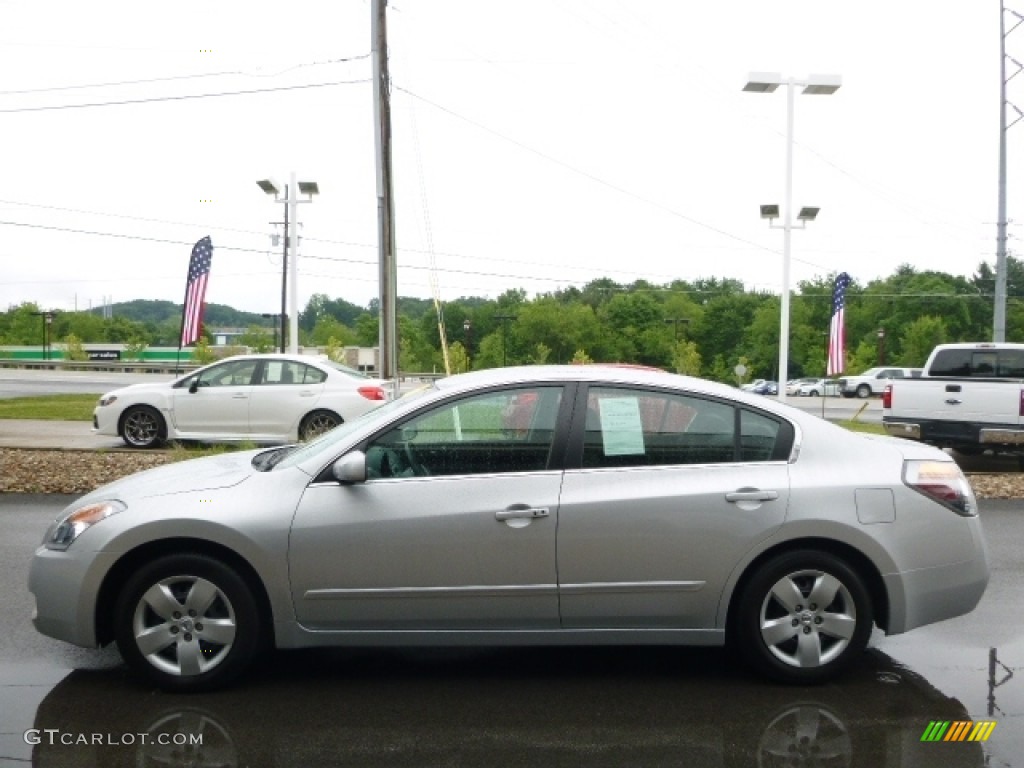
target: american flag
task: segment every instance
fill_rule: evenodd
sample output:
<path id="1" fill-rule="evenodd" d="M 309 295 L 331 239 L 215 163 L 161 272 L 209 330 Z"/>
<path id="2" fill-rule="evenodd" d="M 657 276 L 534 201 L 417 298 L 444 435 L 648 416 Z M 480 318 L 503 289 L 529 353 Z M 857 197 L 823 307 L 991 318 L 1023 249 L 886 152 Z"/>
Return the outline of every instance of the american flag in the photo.
<path id="1" fill-rule="evenodd" d="M 844 369 L 845 351 L 845 330 L 844 326 L 845 306 L 845 292 L 852 279 L 844 272 L 838 275 L 835 279 L 832 302 L 832 311 L 829 337 L 827 367 L 826 375 L 830 376 L 836 374 L 842 373 Z"/>
<path id="2" fill-rule="evenodd" d="M 211 265 L 213 247 L 210 237 L 206 236 L 198 241 L 193 248 L 190 260 L 183 316 L 181 339 L 181 346 L 185 346 L 199 339 L 205 303 L 205 296 Z"/>

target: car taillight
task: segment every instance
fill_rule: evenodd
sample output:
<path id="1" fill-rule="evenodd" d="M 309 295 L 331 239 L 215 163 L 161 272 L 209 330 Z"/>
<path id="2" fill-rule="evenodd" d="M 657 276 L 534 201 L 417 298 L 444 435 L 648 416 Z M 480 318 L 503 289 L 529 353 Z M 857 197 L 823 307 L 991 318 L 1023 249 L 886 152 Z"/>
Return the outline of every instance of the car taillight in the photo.
<path id="1" fill-rule="evenodd" d="M 1024 417 L 1024 390 L 1023 388 L 1020 394 L 1019 416 Z"/>
<path id="2" fill-rule="evenodd" d="M 904 462 L 903 480 L 907 486 L 951 509 L 962 516 L 977 516 L 977 503 L 970 485 L 960 468 L 952 461 L 909 460 Z"/>
<path id="3" fill-rule="evenodd" d="M 360 395 L 369 400 L 377 400 L 382 401 L 386 400 L 386 395 L 382 387 L 378 386 L 360 386 L 357 390 Z"/>
<path id="4" fill-rule="evenodd" d="M 885 386 L 882 396 L 882 409 L 890 409 L 892 406 L 892 386 L 893 385 L 889 384 Z"/>

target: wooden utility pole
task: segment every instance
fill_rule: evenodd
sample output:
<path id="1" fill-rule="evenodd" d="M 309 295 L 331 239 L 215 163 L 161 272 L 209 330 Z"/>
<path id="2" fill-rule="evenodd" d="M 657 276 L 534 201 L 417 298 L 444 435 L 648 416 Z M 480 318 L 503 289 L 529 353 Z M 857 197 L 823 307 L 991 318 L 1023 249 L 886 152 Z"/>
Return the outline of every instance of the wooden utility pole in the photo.
<path id="1" fill-rule="evenodd" d="M 393 211 L 394 207 L 393 184 L 391 169 L 391 135 L 390 88 L 386 26 L 386 12 L 387 0 L 371 0 L 371 23 L 375 128 L 376 165 L 377 172 L 376 187 L 378 210 L 379 285 L 379 354 L 380 360 L 378 376 L 387 381 L 394 381 L 397 395 L 398 359 L 397 318 L 397 271 Z"/>

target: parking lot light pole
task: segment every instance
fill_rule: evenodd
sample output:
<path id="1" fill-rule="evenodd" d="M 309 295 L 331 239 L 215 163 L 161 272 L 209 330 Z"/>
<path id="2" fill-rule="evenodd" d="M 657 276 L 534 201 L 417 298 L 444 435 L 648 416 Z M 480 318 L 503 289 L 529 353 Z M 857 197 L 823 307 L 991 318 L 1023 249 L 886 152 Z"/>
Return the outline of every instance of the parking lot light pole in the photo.
<path id="1" fill-rule="evenodd" d="M 507 367 L 507 323 L 516 319 L 516 315 L 506 314 L 495 314 L 494 319 L 502 323 L 502 366 Z"/>
<path id="2" fill-rule="evenodd" d="M 285 339 L 284 324 L 289 316 L 286 304 L 286 286 L 290 279 L 290 297 L 292 321 L 289 325 L 289 351 L 293 354 L 298 353 L 298 319 L 299 319 L 297 281 L 298 236 L 297 207 L 299 203 L 312 202 L 312 197 L 319 193 L 318 184 L 310 181 L 296 182 L 296 175 L 293 171 L 290 176 L 290 183 L 284 187 L 284 198 L 280 193 L 280 187 L 271 179 L 260 180 L 256 183 L 265 193 L 274 197 L 276 203 L 283 203 L 285 207 L 285 233 L 284 262 L 282 270 L 282 315 L 281 352 L 285 352 Z M 299 199 L 300 194 L 305 195 L 307 199 Z"/>
<path id="3" fill-rule="evenodd" d="M 792 216 L 792 194 L 794 126 L 794 86 L 802 86 L 804 95 L 831 95 L 841 86 L 841 77 L 834 75 L 812 75 L 805 79 L 799 80 L 792 77 L 784 78 L 779 73 L 752 73 L 743 89 L 748 92 L 761 93 L 772 93 L 781 85 L 785 85 L 787 90 L 787 114 L 784 217 L 782 227 L 784 234 L 778 375 L 778 399 L 784 403 L 786 399 L 785 385 L 788 375 L 790 308 L 789 290 L 791 253 L 791 232 L 794 226 Z M 762 218 L 778 218 L 778 205 L 762 206 Z M 813 220 L 819 209 L 805 209 L 801 211 L 801 221 Z M 814 214 L 805 220 L 804 213 L 810 211 Z M 767 207 L 775 210 L 766 212 Z"/>

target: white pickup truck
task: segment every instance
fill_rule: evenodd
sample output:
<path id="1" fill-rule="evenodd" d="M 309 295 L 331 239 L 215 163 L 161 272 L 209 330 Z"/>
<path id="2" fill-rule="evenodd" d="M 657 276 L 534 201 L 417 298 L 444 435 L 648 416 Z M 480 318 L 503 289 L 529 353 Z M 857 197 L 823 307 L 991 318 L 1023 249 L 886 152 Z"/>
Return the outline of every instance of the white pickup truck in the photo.
<path id="1" fill-rule="evenodd" d="M 987 450 L 1024 455 L 1024 344 L 996 343 L 939 344 L 931 353 L 921 378 L 893 380 L 884 389 L 882 399 L 884 428 L 891 435 L 913 439 L 940 447 L 950 447 L 966 454 L 975 454 Z"/>

